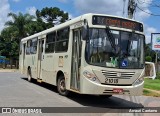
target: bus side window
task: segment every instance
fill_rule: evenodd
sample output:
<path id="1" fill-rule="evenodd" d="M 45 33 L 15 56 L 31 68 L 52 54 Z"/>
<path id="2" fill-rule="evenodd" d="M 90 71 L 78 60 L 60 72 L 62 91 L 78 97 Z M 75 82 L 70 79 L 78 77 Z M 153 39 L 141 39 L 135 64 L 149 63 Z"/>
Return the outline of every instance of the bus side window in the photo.
<path id="1" fill-rule="evenodd" d="M 32 41 L 30 48 L 31 55 L 32 54 L 36 54 L 37 52 L 37 38 L 36 38 L 32 39 L 31 43 Z"/>
<path id="2" fill-rule="evenodd" d="M 67 52 L 68 48 L 69 34 L 69 28 L 68 27 L 57 31 L 56 45 L 55 50 L 57 52 Z"/>
<path id="3" fill-rule="evenodd" d="M 51 32 L 53 33 L 49 33 L 46 38 L 46 42 L 45 53 L 53 53 L 54 51 L 55 46 L 55 42 L 56 32 Z M 43 42 L 42 45 L 44 42 L 43 40 Z"/>
<path id="4" fill-rule="evenodd" d="M 31 40 L 29 40 L 27 41 L 26 54 L 29 55 L 30 54 L 31 44 Z"/>
<path id="5" fill-rule="evenodd" d="M 43 54 L 43 50 L 44 48 L 43 49 L 44 45 L 44 40 L 42 40 L 42 51 L 41 51 Z"/>

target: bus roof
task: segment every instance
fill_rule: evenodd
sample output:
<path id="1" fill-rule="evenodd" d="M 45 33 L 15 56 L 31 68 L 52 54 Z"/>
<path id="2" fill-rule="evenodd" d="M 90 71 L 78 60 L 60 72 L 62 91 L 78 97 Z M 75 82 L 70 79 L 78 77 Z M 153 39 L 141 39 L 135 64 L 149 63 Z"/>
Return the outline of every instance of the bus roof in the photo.
<path id="1" fill-rule="evenodd" d="M 22 40 L 22 42 L 32 38 L 35 38 L 39 36 L 44 35 L 51 32 L 55 30 L 61 29 L 61 28 L 69 26 L 75 23 L 83 20 L 88 18 L 89 17 L 94 16 L 92 15 L 101 16 L 112 17 L 124 19 L 132 21 L 139 23 L 142 23 L 140 22 L 135 20 L 122 17 L 118 16 L 110 15 L 102 14 L 88 13 L 89 14 L 85 14 L 77 17 L 71 20 L 65 22 L 61 24 L 54 26 L 56 27 L 52 27 L 50 28 L 35 34 L 24 38 L 22 38 L 21 42 Z"/>

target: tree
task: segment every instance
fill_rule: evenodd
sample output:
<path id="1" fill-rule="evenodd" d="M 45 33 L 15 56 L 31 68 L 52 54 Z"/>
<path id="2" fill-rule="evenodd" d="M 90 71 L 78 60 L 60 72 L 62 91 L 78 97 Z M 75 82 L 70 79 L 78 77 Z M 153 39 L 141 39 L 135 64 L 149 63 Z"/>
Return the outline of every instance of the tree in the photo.
<path id="1" fill-rule="evenodd" d="M 145 61 L 151 62 L 152 61 L 152 57 L 150 56 L 146 56 L 145 59 Z"/>
<path id="2" fill-rule="evenodd" d="M 0 56 L 3 56 L 4 52 L 4 46 L 5 48 L 4 39 L 1 35 L 0 38 Z"/>
<path id="3" fill-rule="evenodd" d="M 10 42 L 12 40 L 18 39 L 18 32 L 17 28 L 13 26 L 14 27 L 10 26 L 5 28 L 1 31 L 1 36 L 5 41 Z"/>
<path id="4" fill-rule="evenodd" d="M 1 33 L 1 37 L 3 38 L 3 43 L 4 47 L 3 48 L 3 54 L 8 57 L 12 57 L 10 56 L 14 57 L 14 58 L 18 56 L 18 52 L 17 54 L 18 50 L 19 42 L 18 35 L 18 31 L 16 29 L 18 28 L 12 27 L 6 27 L 8 28 L 4 28 Z M 13 44 L 14 48 L 12 46 Z"/>
<path id="5" fill-rule="evenodd" d="M 18 34 L 17 33 L 17 38 L 23 39 L 22 38 L 27 36 L 28 35 L 27 31 L 28 32 L 27 28 L 28 30 L 28 25 L 32 22 L 34 22 L 32 21 L 36 18 L 33 16 L 28 14 L 24 14 L 24 15 L 21 13 L 17 14 L 19 15 L 13 13 L 9 13 L 8 16 L 8 17 L 12 17 L 13 20 L 8 21 L 4 24 L 7 26 L 12 27 L 15 29 L 16 29 L 16 30 Z"/>
<path id="6" fill-rule="evenodd" d="M 9 13 L 8 16 L 8 17 L 12 17 L 12 20 L 6 22 L 5 24 L 7 27 L 2 31 L 1 36 L 4 38 L 5 42 L 5 46 L 3 53 L 5 53 L 5 57 L 6 56 L 10 58 L 11 67 L 12 69 L 12 60 L 14 59 L 18 59 L 19 51 L 20 47 L 19 49 L 20 40 L 25 37 L 28 36 L 29 32 L 28 34 L 28 28 L 29 30 L 28 26 L 32 23 L 35 18 L 34 16 L 27 14 L 23 14 L 21 13 L 17 14 L 13 13 Z"/>
<path id="7" fill-rule="evenodd" d="M 66 13 L 58 8 L 56 7 L 49 7 L 51 8 L 46 7 L 41 10 L 42 11 L 37 10 L 36 13 L 37 18 L 39 18 L 43 20 L 48 23 L 49 28 L 50 26 L 54 26 L 61 23 L 66 22 L 64 21 L 68 20 L 68 13 Z"/>
<path id="8" fill-rule="evenodd" d="M 154 52 L 151 48 L 151 43 L 149 43 L 145 45 L 145 57 L 151 56 L 150 57 L 152 58 L 152 62 L 154 62 L 155 56 L 155 50 Z"/>
<path id="9" fill-rule="evenodd" d="M 36 15 L 38 17 L 31 16 L 33 15 L 18 13 L 19 14 L 11 13 L 10 13 L 7 15 L 13 19 L 5 23 L 6 27 L 2 30 L 0 37 L 0 55 L 3 55 L 10 59 L 11 65 L 12 67 L 12 59 L 18 59 L 19 52 L 20 48 L 19 49 L 20 40 L 25 37 L 34 34 L 52 27 L 55 25 L 65 22 L 67 19 L 68 21 L 68 14 L 56 7 L 52 8 L 53 7 L 49 8 L 45 7 L 47 8 L 43 8 L 41 11 L 37 10 Z"/>
<path id="10" fill-rule="evenodd" d="M 51 27 L 51 26 L 46 23 L 41 20 L 43 19 L 38 18 L 37 20 L 30 23 L 27 27 L 28 28 L 27 31 L 28 29 L 28 34 L 31 35 L 35 34 L 36 33 L 40 32 L 47 29 Z"/>
<path id="11" fill-rule="evenodd" d="M 2 56 L 7 56 L 5 57 L 10 58 L 11 67 L 12 69 L 12 61 L 13 59 L 17 60 L 19 55 L 19 39 L 17 37 L 18 33 L 16 29 L 13 27 L 6 27 L 8 28 L 4 28 L 1 33 L 1 41 L 0 48 L 2 45 L 2 48 L 0 52 Z"/>

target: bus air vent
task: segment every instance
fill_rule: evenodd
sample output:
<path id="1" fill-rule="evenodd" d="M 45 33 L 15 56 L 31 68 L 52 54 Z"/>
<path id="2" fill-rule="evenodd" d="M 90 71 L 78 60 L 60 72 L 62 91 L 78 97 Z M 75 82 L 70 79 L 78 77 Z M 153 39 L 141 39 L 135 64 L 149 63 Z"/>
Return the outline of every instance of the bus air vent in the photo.
<path id="1" fill-rule="evenodd" d="M 102 70 L 102 74 L 106 77 L 109 78 L 115 78 L 128 79 L 132 78 L 134 76 L 135 72 L 122 72 L 110 71 Z"/>

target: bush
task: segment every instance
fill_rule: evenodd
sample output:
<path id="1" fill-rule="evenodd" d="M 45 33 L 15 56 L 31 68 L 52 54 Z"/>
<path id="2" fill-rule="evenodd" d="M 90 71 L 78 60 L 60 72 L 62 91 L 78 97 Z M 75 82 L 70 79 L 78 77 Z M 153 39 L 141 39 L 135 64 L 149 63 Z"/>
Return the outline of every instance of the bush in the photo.
<path id="1" fill-rule="evenodd" d="M 150 56 L 146 56 L 145 59 L 145 61 L 151 62 L 152 61 L 152 57 Z"/>
<path id="2" fill-rule="evenodd" d="M 157 72 L 156 75 L 156 79 L 160 79 L 160 72 Z"/>

